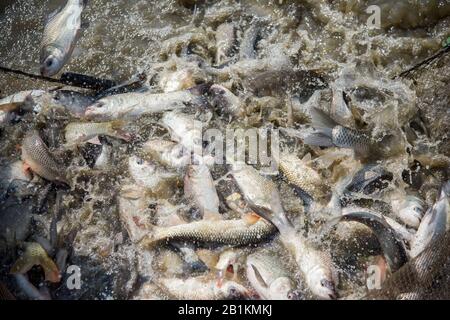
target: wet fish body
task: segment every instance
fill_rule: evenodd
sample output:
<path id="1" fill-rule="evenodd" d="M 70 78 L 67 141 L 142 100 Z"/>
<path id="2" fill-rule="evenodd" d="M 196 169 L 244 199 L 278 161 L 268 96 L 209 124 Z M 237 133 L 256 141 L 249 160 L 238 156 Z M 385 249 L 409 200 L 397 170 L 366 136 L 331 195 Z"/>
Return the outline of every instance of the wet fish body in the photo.
<path id="1" fill-rule="evenodd" d="M 196 206 L 199 210 L 204 219 L 211 218 L 221 219 L 223 217 L 219 212 L 219 200 L 213 179 L 209 169 L 205 164 L 200 164 L 196 165 L 188 165 L 184 186 L 185 195 L 187 199 L 192 199 Z"/>
<path id="2" fill-rule="evenodd" d="M 265 299 L 272 300 L 291 300 L 296 298 L 295 289 L 295 283 L 292 279 L 290 273 L 283 264 L 284 263 L 280 256 L 273 252 L 269 252 L 259 251 L 248 256 L 246 262 L 247 277 L 260 296 Z"/>
<path id="3" fill-rule="evenodd" d="M 321 110 L 316 108 L 312 108 L 311 113 L 313 130 L 307 134 L 304 139 L 304 143 L 312 146 L 348 148 L 353 149 L 357 154 L 366 156 L 373 152 L 375 148 L 375 142 L 365 133 L 339 125 L 339 124 L 332 119 Z"/>
<path id="4" fill-rule="evenodd" d="M 65 6 L 57 13 L 51 15 L 48 20 L 44 30 L 43 38 L 41 44 L 40 70 L 42 75 L 47 76 L 52 76 L 58 73 L 70 59 L 81 31 L 82 26 L 81 19 L 81 14 L 88 0 L 68 0 Z"/>
<path id="5" fill-rule="evenodd" d="M 244 220 L 225 220 L 213 221 L 203 220 L 186 224 L 179 225 L 167 228 L 161 228 L 155 227 L 153 231 L 142 239 L 141 244 L 145 247 L 152 247 L 159 243 L 182 242 L 191 243 L 197 246 L 205 246 L 209 247 L 222 246 L 241 246 L 254 245 L 269 240 L 276 232 L 276 228 L 270 223 L 262 218 L 253 224 L 249 224 Z"/>
<path id="6" fill-rule="evenodd" d="M 22 159 L 26 164 L 30 166 L 31 170 L 40 176 L 50 181 L 55 181 L 69 184 L 65 176 L 65 169 L 58 163 L 53 155 L 45 144 L 36 130 L 33 130 L 26 134 L 22 143 Z"/>
<path id="7" fill-rule="evenodd" d="M 215 35 L 216 39 L 216 58 L 215 60 L 216 64 L 220 64 L 224 62 L 229 58 L 232 53 L 235 44 L 236 38 L 236 34 L 234 24 L 230 23 L 223 23 L 217 27 Z"/>
<path id="8" fill-rule="evenodd" d="M 189 278 L 185 280 L 173 278 L 171 279 L 163 278 L 158 281 L 160 287 L 164 288 L 169 294 L 177 299 L 188 300 L 214 300 L 235 299 L 247 297 L 249 296 L 249 291 L 242 285 L 233 281 L 226 281 L 219 287 L 215 279 L 209 279 L 204 276 L 199 276 L 201 277 Z"/>
<path id="9" fill-rule="evenodd" d="M 65 129 L 65 139 L 68 146 L 74 145 L 78 145 L 82 143 L 90 140 L 100 135 L 104 135 L 128 141 L 130 140 L 130 134 L 126 133 L 123 129 L 124 123 L 120 121 L 115 121 L 111 122 L 82 122 L 73 122 L 68 124 Z"/>
<path id="10" fill-rule="evenodd" d="M 85 117 L 89 119 L 95 120 L 95 119 L 104 121 L 117 119 L 128 120 L 136 119 L 142 115 L 160 113 L 165 111 L 185 109 L 189 106 L 196 107 L 201 107 L 205 105 L 206 101 L 201 92 L 194 88 L 189 90 L 177 91 L 166 93 L 127 93 L 106 97 L 101 99 L 97 102 L 86 109 Z"/>

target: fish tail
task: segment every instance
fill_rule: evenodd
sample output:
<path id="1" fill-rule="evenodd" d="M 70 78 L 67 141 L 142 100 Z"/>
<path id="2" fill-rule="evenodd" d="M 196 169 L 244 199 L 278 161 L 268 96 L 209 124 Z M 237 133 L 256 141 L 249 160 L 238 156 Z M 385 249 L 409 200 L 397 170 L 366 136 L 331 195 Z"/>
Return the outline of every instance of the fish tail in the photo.
<path id="1" fill-rule="evenodd" d="M 339 124 L 330 117 L 323 111 L 315 107 L 311 107 L 310 112 L 311 120 L 314 131 L 310 132 L 304 139 L 304 143 L 313 146 L 330 147 L 334 146 L 332 133 L 334 127 Z"/>

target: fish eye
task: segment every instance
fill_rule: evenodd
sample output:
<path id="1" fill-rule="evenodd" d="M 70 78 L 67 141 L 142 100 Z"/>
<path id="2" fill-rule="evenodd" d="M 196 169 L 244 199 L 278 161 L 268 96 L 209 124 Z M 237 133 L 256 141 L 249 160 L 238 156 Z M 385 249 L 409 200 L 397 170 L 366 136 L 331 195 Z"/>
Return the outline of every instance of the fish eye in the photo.
<path id="1" fill-rule="evenodd" d="M 48 59 L 46 63 L 47 67 L 51 67 L 53 64 L 53 59 Z"/>
<path id="2" fill-rule="evenodd" d="M 138 165 L 142 165 L 144 162 L 144 160 L 140 158 L 137 158 L 136 162 Z"/>
<path id="3" fill-rule="evenodd" d="M 241 295 L 239 295 L 239 291 L 236 288 L 232 287 L 229 290 L 229 296 L 233 298 L 237 298 Z"/>

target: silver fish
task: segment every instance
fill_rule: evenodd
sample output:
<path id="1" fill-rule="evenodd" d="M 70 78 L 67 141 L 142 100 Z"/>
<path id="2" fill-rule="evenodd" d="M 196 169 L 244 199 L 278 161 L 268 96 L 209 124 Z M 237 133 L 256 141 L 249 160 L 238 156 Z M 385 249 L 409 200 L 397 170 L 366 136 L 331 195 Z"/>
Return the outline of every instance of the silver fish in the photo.
<path id="1" fill-rule="evenodd" d="M 215 34 L 216 42 L 216 57 L 215 62 L 219 65 L 226 61 L 227 57 L 228 59 L 232 53 L 236 40 L 236 36 L 235 27 L 233 23 L 223 23 L 217 27 Z"/>
<path id="2" fill-rule="evenodd" d="M 413 258 L 419 255 L 429 243 L 433 242 L 433 240 L 442 235 L 450 228 L 450 207 L 449 202 L 450 192 L 450 183 L 448 180 L 441 189 L 438 199 L 434 205 L 427 211 L 420 224 L 414 239 L 412 241 L 410 254 Z"/>
<path id="3" fill-rule="evenodd" d="M 219 212 L 219 204 L 220 204 L 214 182 L 209 169 L 205 164 L 200 164 L 196 165 L 189 165 L 187 169 L 184 181 L 184 190 L 186 199 L 191 199 L 199 210 L 204 219 L 222 219 L 222 216 Z"/>
<path id="4" fill-rule="evenodd" d="M 228 89 L 220 85 L 215 84 L 210 87 L 210 94 L 213 96 L 212 103 L 213 106 L 219 109 L 224 113 L 235 117 L 239 117 L 243 115 L 245 110 L 244 106 L 240 98 L 235 95 Z"/>
<path id="5" fill-rule="evenodd" d="M 121 139 L 126 141 L 130 141 L 131 135 L 123 130 L 124 122 L 117 120 L 118 121 L 94 123 L 96 122 L 73 122 L 68 124 L 65 128 L 65 134 L 66 146 L 78 145 L 97 137 L 100 135 L 104 135 L 112 137 Z"/>
<path id="6" fill-rule="evenodd" d="M 388 224 L 386 220 L 381 214 L 361 209 L 349 209 L 345 213 L 344 211 L 341 219 L 348 221 L 355 221 L 363 223 L 373 231 L 379 242 L 387 262 L 392 272 L 395 272 L 407 262 L 408 258 L 405 247 L 401 241 L 399 236 L 395 230 Z"/>
<path id="7" fill-rule="evenodd" d="M 176 142 L 172 141 L 155 138 L 147 141 L 143 146 L 143 153 L 151 158 L 156 161 L 167 167 L 172 168 L 183 168 L 187 166 L 191 161 L 191 156 L 182 145 Z"/>
<path id="8" fill-rule="evenodd" d="M 245 31 L 240 42 L 239 54 L 240 60 L 249 59 L 256 59 L 256 43 L 259 35 L 261 31 L 261 23 L 257 21 L 256 23 L 252 23 Z"/>
<path id="9" fill-rule="evenodd" d="M 304 139 L 304 143 L 312 146 L 333 147 L 350 148 L 359 154 L 367 155 L 369 153 L 374 149 L 374 141 L 365 133 L 339 125 L 339 124 L 332 119 L 321 110 L 316 108 L 312 108 L 311 111 L 313 130 Z"/>
<path id="10" fill-rule="evenodd" d="M 188 90 L 177 91 L 166 93 L 151 93 L 145 92 L 131 93 L 127 93 L 110 96 L 101 99 L 97 102 L 87 108 L 85 112 L 85 117 L 89 119 L 105 121 L 107 120 L 122 119 L 132 120 L 146 114 L 160 113 L 166 111 L 178 109 L 184 109 L 190 106 L 197 107 L 201 107 L 205 105 L 206 101 L 202 94 L 207 90 L 206 85 L 200 85 Z"/>
<path id="11" fill-rule="evenodd" d="M 80 36 L 80 32 L 82 27 L 81 20 L 81 15 L 83 10 L 87 4 L 87 0 L 68 0 L 65 6 L 59 12 L 52 14 L 49 18 L 45 27 L 43 38 L 41 44 L 40 71 L 43 76 L 52 76 L 58 73 L 69 60 L 75 47 L 76 43 Z"/>
<path id="12" fill-rule="evenodd" d="M 291 272 L 286 268 L 282 259 L 276 252 L 263 250 L 249 255 L 246 262 L 246 271 L 247 277 L 253 287 L 263 299 L 274 300 L 293 300 L 298 298 L 295 288 L 296 288 L 295 281 L 292 279 Z"/>
<path id="13" fill-rule="evenodd" d="M 216 280 L 207 276 L 198 276 L 200 277 L 188 278 L 189 279 L 163 278 L 158 280 L 158 285 L 166 291 L 172 296 L 178 299 L 197 300 L 209 300 L 238 299 L 246 298 L 250 296 L 249 290 L 239 283 L 232 281 L 226 281 L 220 286 L 218 285 Z"/>
<path id="14" fill-rule="evenodd" d="M 162 124 L 168 129 L 171 135 L 172 140 L 176 141 L 182 145 L 183 147 L 187 149 L 188 154 L 193 152 L 198 155 L 202 155 L 202 131 L 204 123 L 200 121 L 195 120 L 192 116 L 176 111 L 172 111 L 164 114 L 161 120 Z"/>

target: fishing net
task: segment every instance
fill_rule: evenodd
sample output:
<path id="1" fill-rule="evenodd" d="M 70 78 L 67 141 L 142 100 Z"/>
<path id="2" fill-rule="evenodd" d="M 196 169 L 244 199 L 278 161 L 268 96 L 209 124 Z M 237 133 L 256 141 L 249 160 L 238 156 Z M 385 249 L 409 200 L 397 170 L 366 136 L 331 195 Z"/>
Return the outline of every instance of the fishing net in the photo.
<path id="1" fill-rule="evenodd" d="M 407 263 L 390 277 L 384 284 L 381 289 L 371 293 L 366 297 L 369 299 L 416 299 L 433 300 L 450 299 L 450 229 L 444 235 L 438 238 L 427 246 L 427 248 L 419 255 Z"/>

